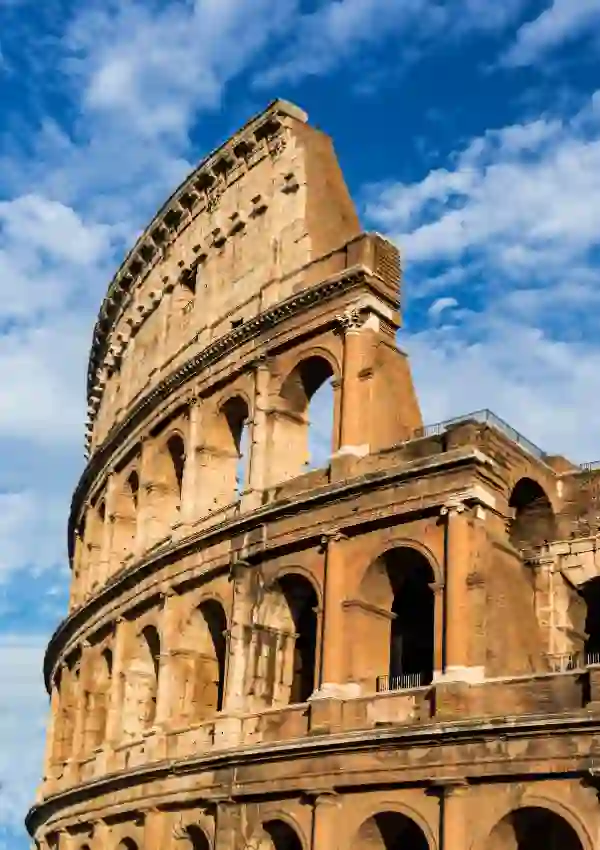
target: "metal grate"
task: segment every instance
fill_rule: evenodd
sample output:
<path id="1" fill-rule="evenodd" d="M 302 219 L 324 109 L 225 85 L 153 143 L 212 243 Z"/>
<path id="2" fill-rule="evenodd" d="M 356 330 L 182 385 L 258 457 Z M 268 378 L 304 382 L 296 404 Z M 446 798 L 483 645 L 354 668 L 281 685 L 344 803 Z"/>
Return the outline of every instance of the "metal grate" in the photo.
<path id="1" fill-rule="evenodd" d="M 424 671 L 418 673 L 404 674 L 395 676 L 383 675 L 377 677 L 376 682 L 376 690 L 378 693 L 413 689 L 418 688 L 423 686 L 426 678 Z"/>

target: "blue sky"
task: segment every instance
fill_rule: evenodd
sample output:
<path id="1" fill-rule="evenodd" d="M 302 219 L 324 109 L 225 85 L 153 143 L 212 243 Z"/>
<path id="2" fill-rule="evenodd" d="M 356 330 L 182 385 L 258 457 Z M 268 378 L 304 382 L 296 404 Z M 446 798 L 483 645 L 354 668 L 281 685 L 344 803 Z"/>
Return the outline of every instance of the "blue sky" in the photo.
<path id="1" fill-rule="evenodd" d="M 86 4 L 67 0 L 0 0 L 0 707 L 0 850 L 27 847 L 21 822 L 39 776 L 46 704 L 40 675 L 43 645 L 66 608 L 65 528 L 70 493 L 82 466 L 85 372 L 92 324 L 106 285 L 128 246 L 172 189 L 204 154 L 275 97 L 287 98 L 306 108 L 313 122 L 331 134 L 365 226 L 391 235 L 402 249 L 405 267 L 405 326 L 400 342 L 408 349 L 427 422 L 488 406 L 541 446 L 581 461 L 600 458 L 600 436 L 593 423 L 600 411 L 600 346 L 596 330 L 600 291 L 600 0 L 276 0 L 87 0 Z"/>

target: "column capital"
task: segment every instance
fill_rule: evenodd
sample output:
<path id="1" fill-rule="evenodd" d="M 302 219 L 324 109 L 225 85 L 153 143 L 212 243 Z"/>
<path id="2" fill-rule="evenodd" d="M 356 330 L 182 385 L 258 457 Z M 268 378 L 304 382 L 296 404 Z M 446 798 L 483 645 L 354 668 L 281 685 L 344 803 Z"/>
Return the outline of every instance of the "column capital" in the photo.
<path id="1" fill-rule="evenodd" d="M 325 551 L 331 543 L 337 543 L 348 539 L 348 535 L 338 529 L 334 529 L 323 533 L 320 538 L 320 547 L 322 551 Z"/>
<path id="2" fill-rule="evenodd" d="M 467 507 L 463 499 L 459 496 L 450 496 L 440 508 L 440 516 L 450 516 L 462 513 L 467 509 Z"/>
<path id="3" fill-rule="evenodd" d="M 367 311 L 364 307 L 358 306 L 349 306 L 344 312 L 335 316 L 336 323 L 338 332 L 343 333 L 360 331 L 365 324 Z"/>

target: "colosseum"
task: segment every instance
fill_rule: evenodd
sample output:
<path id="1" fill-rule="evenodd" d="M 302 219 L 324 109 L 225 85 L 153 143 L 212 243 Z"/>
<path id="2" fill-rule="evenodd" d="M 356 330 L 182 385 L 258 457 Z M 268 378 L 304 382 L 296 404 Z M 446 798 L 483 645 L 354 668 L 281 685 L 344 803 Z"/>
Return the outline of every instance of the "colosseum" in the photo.
<path id="1" fill-rule="evenodd" d="M 279 99 L 206 158 L 167 201 L 133 247 L 108 289 L 95 327 L 88 371 L 87 465 L 73 495 L 68 534 L 72 580 L 69 612 L 50 640 L 43 670 L 51 704 L 43 780 L 26 824 L 39 850 L 577 850 L 599 850 L 600 837 L 600 464 L 577 465 L 541 450 L 488 410 L 424 426 L 407 356 L 395 343 L 401 324 L 401 267 L 395 245 L 362 228 L 328 136 L 310 126 L 302 109 Z M 327 459 L 321 467 L 310 463 L 311 399 L 324 384 L 332 389 Z"/>

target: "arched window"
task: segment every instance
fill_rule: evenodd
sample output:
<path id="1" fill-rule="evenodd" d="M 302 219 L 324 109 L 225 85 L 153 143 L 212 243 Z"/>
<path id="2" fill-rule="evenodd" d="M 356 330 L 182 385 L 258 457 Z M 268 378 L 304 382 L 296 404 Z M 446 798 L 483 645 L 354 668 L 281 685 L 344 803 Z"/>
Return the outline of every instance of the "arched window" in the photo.
<path id="1" fill-rule="evenodd" d="M 207 435 L 207 459 L 202 477 L 200 502 L 203 510 L 208 513 L 233 504 L 238 500 L 241 493 L 248 486 L 247 478 L 249 455 L 248 447 L 249 443 L 247 431 L 249 420 L 249 409 L 246 400 L 240 395 L 235 395 L 228 398 L 220 407 L 217 414 L 211 422 L 211 428 Z"/>
<path id="2" fill-rule="evenodd" d="M 518 809 L 510 813 L 498 823 L 491 834 L 485 850 L 504 850 L 508 848 L 512 850 L 568 850 L 584 850 L 581 842 L 573 827 L 557 814 L 545 808 L 532 806 Z"/>
<path id="3" fill-rule="evenodd" d="M 252 693 L 259 698 L 255 708 L 280 706 L 305 702 L 313 692 L 315 687 L 318 600 L 314 587 L 307 578 L 295 574 L 288 574 L 276 581 L 267 591 L 257 611 L 257 627 L 253 634 L 254 678 L 251 688 Z"/>
<path id="4" fill-rule="evenodd" d="M 198 825 L 189 825 L 186 830 L 186 836 L 189 843 L 186 850 L 210 850 L 210 843 L 204 831 Z"/>
<path id="5" fill-rule="evenodd" d="M 331 454 L 336 442 L 333 403 L 333 370 L 329 361 L 315 354 L 300 362 L 282 383 L 276 409 L 271 418 L 269 470 L 269 487 L 300 475 L 312 466 L 325 462 Z"/>
<path id="6" fill-rule="evenodd" d="M 586 616 L 584 628 L 586 633 L 585 652 L 588 661 L 596 664 L 600 663 L 600 577 L 596 577 L 583 584 L 580 591 L 586 605 Z"/>
<path id="7" fill-rule="evenodd" d="M 274 819 L 264 823 L 258 843 L 258 850 L 303 850 L 302 843 L 294 829 L 286 822 L 278 819 Z"/>
<path id="8" fill-rule="evenodd" d="M 124 733 L 128 736 L 137 737 L 145 730 L 151 727 L 155 721 L 158 692 L 161 643 L 157 629 L 152 625 L 147 625 L 138 633 L 126 671 L 124 710 L 122 719 Z"/>
<path id="9" fill-rule="evenodd" d="M 194 670 L 193 675 L 188 676 L 182 709 L 183 715 L 192 722 L 211 718 L 223 708 L 225 689 L 226 646 L 227 622 L 223 607 L 219 601 L 212 599 L 204 601 L 192 611 L 189 621 L 182 631 L 182 646 L 193 662 Z"/>
<path id="10" fill-rule="evenodd" d="M 527 557 L 533 550 L 556 537 L 556 524 L 552 507 L 547 495 L 538 483 L 529 478 L 522 478 L 517 482 L 510 496 L 509 505 L 513 510 L 514 515 L 509 528 L 510 543 Z"/>
<path id="11" fill-rule="evenodd" d="M 171 459 L 175 483 L 175 490 L 178 499 L 178 503 L 177 507 L 179 508 L 181 503 L 183 483 L 185 460 L 185 445 L 182 437 L 178 434 L 174 434 L 167 440 L 167 448 Z"/>
<path id="12" fill-rule="evenodd" d="M 102 652 L 92 657 L 93 668 L 90 680 L 90 689 L 87 695 L 84 722 L 84 751 L 90 752 L 101 746 L 104 742 L 106 737 L 106 727 L 108 716 L 113 659 L 112 653 L 109 648 L 105 648 Z"/>
<path id="13" fill-rule="evenodd" d="M 376 814 L 364 822 L 358 831 L 351 845 L 351 850 L 363 850 L 367 848 L 371 850 L 429 850 L 429 843 L 421 828 L 410 818 L 399 812 L 385 811 Z"/>
<path id="14" fill-rule="evenodd" d="M 370 648 L 363 653 L 358 647 L 350 659 L 354 679 L 371 688 L 374 678 L 378 690 L 401 689 L 423 686 L 432 682 L 434 666 L 434 645 L 435 625 L 434 620 L 435 598 L 430 586 L 434 581 L 434 574 L 427 557 L 411 547 L 398 547 L 383 554 L 369 567 L 361 583 L 360 594 L 362 601 L 369 605 L 369 609 L 358 610 L 357 615 L 369 621 L 361 626 L 371 632 Z"/>
<path id="15" fill-rule="evenodd" d="M 116 490 L 115 497 L 111 549 L 111 567 L 113 563 L 118 567 L 134 550 L 137 532 L 139 485 L 139 478 L 136 470 L 132 470 L 121 479 L 121 487 Z"/>
<path id="16" fill-rule="evenodd" d="M 137 842 L 127 836 L 126 838 L 122 839 L 118 845 L 116 850 L 139 850 Z"/>

